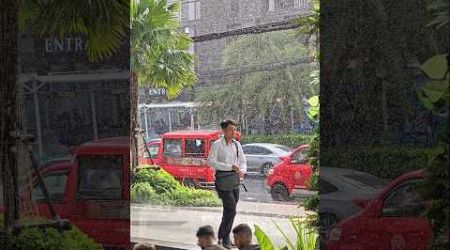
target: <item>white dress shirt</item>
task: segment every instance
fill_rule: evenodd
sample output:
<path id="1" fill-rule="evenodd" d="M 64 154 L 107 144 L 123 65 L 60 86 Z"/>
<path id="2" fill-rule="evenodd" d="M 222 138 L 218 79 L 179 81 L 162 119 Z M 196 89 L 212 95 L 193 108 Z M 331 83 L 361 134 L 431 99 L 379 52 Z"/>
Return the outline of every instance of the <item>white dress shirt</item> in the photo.
<path id="1" fill-rule="evenodd" d="M 236 142 L 239 150 L 239 154 L 237 158 L 236 145 L 232 141 L 227 145 L 225 138 L 221 136 L 221 138 L 214 142 L 211 147 L 208 159 L 208 165 L 212 167 L 216 170 L 225 171 L 232 171 L 232 166 L 234 165 L 240 168 L 241 172 L 245 173 L 247 170 L 246 158 L 243 152 L 241 144 L 237 140 Z"/>

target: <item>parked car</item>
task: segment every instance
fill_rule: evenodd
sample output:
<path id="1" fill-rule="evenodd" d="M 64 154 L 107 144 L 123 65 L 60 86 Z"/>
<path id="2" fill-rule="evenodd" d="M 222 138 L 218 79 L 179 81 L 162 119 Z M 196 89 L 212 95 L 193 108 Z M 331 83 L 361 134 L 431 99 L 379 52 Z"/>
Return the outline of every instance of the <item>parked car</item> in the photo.
<path id="1" fill-rule="evenodd" d="M 71 160 L 55 161 L 41 167 L 39 171 L 48 190 L 51 202 L 61 219 L 67 219 L 82 231 L 101 244 L 106 249 L 121 249 L 126 250 L 131 249 L 129 237 L 130 230 L 129 215 L 129 178 L 130 154 L 129 137 L 108 138 L 94 141 L 83 144 L 74 149 Z M 52 218 L 52 213 L 40 187 L 36 174 L 32 178 L 32 184 L 28 191 L 22 189 L 20 201 L 23 209 L 37 206 L 37 216 Z"/>
<path id="2" fill-rule="evenodd" d="M 213 188 L 215 180 L 214 169 L 207 164 L 207 159 L 212 143 L 217 140 L 223 135 L 222 131 L 179 131 L 175 132 L 169 132 L 162 135 L 162 142 L 159 148 L 158 157 L 158 165 L 186 186 L 206 188 Z M 240 140 L 240 134 L 237 134 L 236 140 Z"/>
<path id="3" fill-rule="evenodd" d="M 428 249 L 432 234 L 431 226 L 426 218 L 421 216 L 428 203 L 423 199 L 416 189 L 417 185 L 423 181 L 426 176 L 425 171 L 414 171 L 401 176 L 390 183 L 372 199 L 360 198 L 354 199 L 354 203 L 364 209 L 355 215 L 346 219 L 335 225 L 328 235 L 325 246 L 327 250 L 344 250 L 363 249 L 367 250 L 384 249 L 406 249 L 417 250 Z"/>
<path id="4" fill-rule="evenodd" d="M 326 237 L 330 229 L 338 222 L 361 211 L 361 208 L 355 204 L 353 199 L 358 198 L 371 199 L 386 186 L 386 181 L 370 174 L 350 169 L 343 168 L 321 167 L 319 181 L 319 188 L 320 200 L 319 204 L 320 210 L 320 226 L 322 238 Z"/>
<path id="5" fill-rule="evenodd" d="M 292 150 L 291 148 L 281 145 L 277 144 L 263 143 L 254 143 L 250 144 L 246 144 L 242 146 L 247 162 L 247 172 L 256 172 L 261 174 L 267 177 L 270 169 L 275 165 L 281 161 L 280 157 L 284 157 L 288 155 Z"/>
<path id="6" fill-rule="evenodd" d="M 307 187 L 312 175 L 312 167 L 307 163 L 305 155 L 308 145 L 302 145 L 290 153 L 286 156 L 280 156 L 280 162 L 270 169 L 267 178 L 267 185 L 273 199 L 277 201 L 284 201 L 288 200 L 290 196 L 295 194 L 298 190 L 307 189 Z"/>

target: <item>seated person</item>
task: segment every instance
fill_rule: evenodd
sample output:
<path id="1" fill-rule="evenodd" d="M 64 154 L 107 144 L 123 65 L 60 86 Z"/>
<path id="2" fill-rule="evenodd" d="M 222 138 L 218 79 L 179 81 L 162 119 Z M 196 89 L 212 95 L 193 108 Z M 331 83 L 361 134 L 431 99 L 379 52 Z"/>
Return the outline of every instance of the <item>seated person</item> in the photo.
<path id="1" fill-rule="evenodd" d="M 234 242 L 236 246 L 237 246 L 239 250 L 259 250 L 261 249 L 259 245 L 257 244 L 252 244 L 252 231 L 250 227 L 246 224 L 240 224 L 233 229 Z"/>
<path id="2" fill-rule="evenodd" d="M 215 244 L 216 240 L 214 229 L 213 230 L 212 226 L 207 225 L 199 228 L 196 235 L 198 239 L 198 243 L 196 243 L 200 246 L 202 250 L 225 250 L 225 248 L 217 244 Z"/>

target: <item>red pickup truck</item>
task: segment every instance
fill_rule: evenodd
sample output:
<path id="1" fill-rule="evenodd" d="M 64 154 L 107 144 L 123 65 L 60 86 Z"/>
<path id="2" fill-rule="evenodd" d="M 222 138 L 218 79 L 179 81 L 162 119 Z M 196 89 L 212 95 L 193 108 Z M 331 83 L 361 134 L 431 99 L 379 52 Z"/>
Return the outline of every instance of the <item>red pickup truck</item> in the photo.
<path id="1" fill-rule="evenodd" d="M 73 224 L 93 239 L 102 244 L 105 249 L 120 249 L 125 250 L 130 249 L 129 188 L 130 150 L 128 137 L 120 137 L 97 140 L 83 144 L 74 150 L 71 159 L 52 162 L 42 168 L 40 172 L 46 185 L 50 198 L 57 212 L 62 219 L 68 219 Z M 51 218 L 52 214 L 46 202 L 42 191 L 38 183 L 38 179 L 34 176 L 31 188 L 23 191 L 21 199 L 23 213 L 28 213 Z M 36 211 L 30 211 L 29 208 L 37 208 Z"/>
<path id="2" fill-rule="evenodd" d="M 211 145 L 211 144 L 222 136 L 222 131 L 180 131 L 176 132 L 164 133 L 159 144 L 158 155 L 154 160 L 155 163 L 185 185 L 193 187 L 210 188 L 214 187 L 214 182 L 215 180 L 213 168 L 207 165 L 207 159 Z M 240 140 L 240 135 L 238 132 L 235 139 Z"/>

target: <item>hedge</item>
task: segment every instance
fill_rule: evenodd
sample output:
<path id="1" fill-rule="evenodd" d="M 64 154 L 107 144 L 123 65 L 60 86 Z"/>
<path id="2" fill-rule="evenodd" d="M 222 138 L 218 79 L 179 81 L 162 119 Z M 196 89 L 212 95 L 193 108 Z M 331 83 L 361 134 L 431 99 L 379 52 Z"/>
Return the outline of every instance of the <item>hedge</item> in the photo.
<path id="1" fill-rule="evenodd" d="M 101 245 L 96 242 L 74 226 L 72 225 L 71 229 L 61 232 L 53 228 L 40 229 L 36 227 L 28 228 L 21 230 L 20 233 L 13 235 L 8 235 L 6 242 L 1 242 L 3 249 L 32 250 L 58 250 L 62 249 L 67 250 L 78 250 L 82 249 L 89 250 L 98 250 L 103 249 Z M 34 218 L 29 217 L 21 219 L 22 223 L 44 222 L 48 219 L 38 217 Z M 0 231 L 3 227 L 3 214 L 0 214 Z"/>
<path id="2" fill-rule="evenodd" d="M 142 169 L 133 173 L 133 179 L 131 187 L 131 202 L 142 203 L 157 205 L 174 206 L 220 206 L 221 204 L 219 199 L 215 193 L 207 190 L 200 190 L 184 186 L 172 176 L 163 170 L 146 169 Z"/>
<path id="3" fill-rule="evenodd" d="M 381 178 L 392 179 L 411 171 L 425 168 L 426 167 L 430 153 L 434 150 L 431 148 L 420 147 L 413 145 L 391 145 L 387 146 L 364 146 L 342 147 L 338 147 L 330 149 L 321 149 L 320 156 L 321 166 L 348 168 L 372 174 Z"/>
<path id="4" fill-rule="evenodd" d="M 271 143 L 284 145 L 293 148 L 295 148 L 303 144 L 308 144 L 314 136 L 313 134 L 309 135 L 310 134 L 281 134 L 279 135 L 243 135 L 241 141 L 242 144 L 257 143 Z"/>

